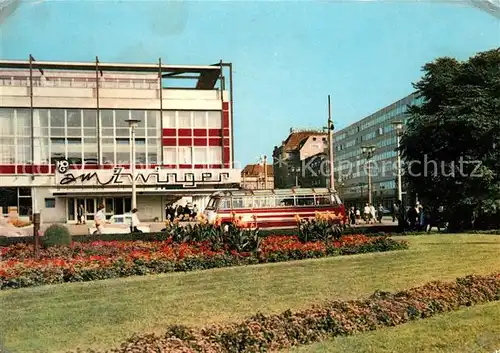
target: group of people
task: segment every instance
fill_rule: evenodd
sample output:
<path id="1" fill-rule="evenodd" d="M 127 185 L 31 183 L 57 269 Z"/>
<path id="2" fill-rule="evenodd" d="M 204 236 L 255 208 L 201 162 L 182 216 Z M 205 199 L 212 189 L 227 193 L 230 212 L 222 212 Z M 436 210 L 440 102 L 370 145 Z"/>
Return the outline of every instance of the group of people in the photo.
<path id="1" fill-rule="evenodd" d="M 381 223 L 385 211 L 384 207 L 380 204 L 377 209 L 371 204 L 366 203 L 364 207 L 362 213 L 360 209 L 355 206 L 351 206 L 348 210 L 348 215 L 351 225 L 360 224 L 362 219 L 366 224 Z"/>
<path id="2" fill-rule="evenodd" d="M 175 208 L 173 204 L 169 205 L 167 204 L 165 208 L 166 215 L 166 219 L 172 221 L 176 218 L 191 219 L 191 220 L 195 219 L 198 213 L 198 208 L 196 204 L 193 205 L 193 209 L 189 207 L 189 203 L 188 204 L 187 202 L 185 206 L 179 205 Z"/>
<path id="3" fill-rule="evenodd" d="M 95 214 L 94 219 L 96 227 L 96 234 L 102 234 L 105 223 L 106 225 L 105 204 L 101 203 L 98 208 L 98 212 Z M 131 212 L 131 216 L 130 233 L 141 233 L 142 231 L 138 229 L 140 222 L 138 216 L 138 209 L 134 208 Z"/>
<path id="4" fill-rule="evenodd" d="M 443 206 L 433 209 L 426 207 L 420 203 L 416 203 L 414 207 L 405 208 L 401 200 L 398 200 L 393 206 L 393 220 L 397 219 L 400 231 L 410 230 L 408 231 L 425 231 L 429 232 L 435 226 L 439 231 L 445 227 L 444 222 L 444 210 Z"/>

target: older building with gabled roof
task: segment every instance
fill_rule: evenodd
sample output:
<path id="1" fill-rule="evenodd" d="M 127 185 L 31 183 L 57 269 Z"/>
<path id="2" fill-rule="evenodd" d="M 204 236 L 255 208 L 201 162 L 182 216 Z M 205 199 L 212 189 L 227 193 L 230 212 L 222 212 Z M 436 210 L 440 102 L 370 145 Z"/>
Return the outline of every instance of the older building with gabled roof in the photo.
<path id="1" fill-rule="evenodd" d="M 304 129 L 300 130 L 291 128 L 289 136 L 284 140 L 280 146 L 275 146 L 273 153 L 274 183 L 274 188 L 290 188 L 296 186 L 301 186 L 304 177 L 302 169 L 303 161 L 310 157 L 326 151 L 328 147 L 327 143 L 328 139 L 327 133 L 322 130 L 314 129 Z"/>

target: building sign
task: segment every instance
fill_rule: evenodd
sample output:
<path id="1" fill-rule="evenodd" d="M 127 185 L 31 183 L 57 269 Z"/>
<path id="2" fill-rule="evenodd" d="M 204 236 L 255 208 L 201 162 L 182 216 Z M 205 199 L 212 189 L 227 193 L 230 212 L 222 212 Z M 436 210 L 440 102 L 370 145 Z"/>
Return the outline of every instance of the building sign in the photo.
<path id="1" fill-rule="evenodd" d="M 203 170 L 163 169 L 159 166 L 154 169 L 136 169 L 136 186 L 168 187 L 193 188 L 219 184 L 223 185 L 236 184 L 240 184 L 240 171 L 236 169 L 217 169 Z M 56 182 L 57 186 L 87 186 L 108 187 L 131 186 L 132 182 L 132 173 L 124 168 L 120 167 L 116 167 L 108 170 L 89 170 L 77 169 L 71 170 L 68 160 L 59 160 L 56 165 Z"/>

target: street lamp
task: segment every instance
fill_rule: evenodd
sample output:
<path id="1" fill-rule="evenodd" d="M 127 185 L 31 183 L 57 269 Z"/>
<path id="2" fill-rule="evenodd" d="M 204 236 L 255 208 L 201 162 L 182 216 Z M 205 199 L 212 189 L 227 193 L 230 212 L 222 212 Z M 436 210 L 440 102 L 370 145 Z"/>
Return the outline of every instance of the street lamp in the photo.
<path id="1" fill-rule="evenodd" d="M 362 153 L 365 157 L 367 161 L 368 169 L 368 203 L 372 205 L 372 186 L 371 165 L 371 159 L 372 159 L 375 152 L 376 146 L 372 145 L 368 146 L 362 146 Z"/>
<path id="2" fill-rule="evenodd" d="M 393 125 L 396 132 L 397 138 L 397 166 L 398 194 L 398 200 L 402 202 L 402 187 L 401 166 L 401 162 L 400 143 L 401 137 L 403 130 L 403 122 L 401 121 L 396 121 L 392 122 L 392 126 Z"/>
<path id="3" fill-rule="evenodd" d="M 130 118 L 125 120 L 128 123 L 130 131 L 131 155 L 131 163 L 132 185 L 132 195 L 131 206 L 132 210 L 137 207 L 136 196 L 136 176 L 135 169 L 136 165 L 135 140 L 135 131 L 140 121 L 139 119 L 134 119 Z"/>

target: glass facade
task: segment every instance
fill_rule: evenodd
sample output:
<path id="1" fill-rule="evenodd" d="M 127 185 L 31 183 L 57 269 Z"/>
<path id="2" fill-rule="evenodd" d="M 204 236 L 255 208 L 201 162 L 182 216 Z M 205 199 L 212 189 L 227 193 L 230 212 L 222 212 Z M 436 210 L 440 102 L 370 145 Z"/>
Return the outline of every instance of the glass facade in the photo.
<path id="1" fill-rule="evenodd" d="M 33 109 L 33 130 L 34 156 L 31 156 L 31 117 L 29 109 L 0 108 L 0 165 L 25 165 L 29 164 L 44 165 L 55 164 L 57 160 L 66 159 L 73 164 L 130 164 L 130 132 L 127 120 L 131 118 L 140 120 L 136 129 L 136 164 L 156 165 L 161 163 L 162 133 L 161 129 L 160 112 L 152 110 L 118 110 L 104 109 L 100 110 L 100 138 L 98 132 L 98 117 L 95 109 Z M 165 165 L 187 165 L 191 164 L 204 165 L 222 165 L 221 126 L 221 111 L 163 111 L 163 127 L 167 129 L 184 129 L 183 135 L 173 137 L 182 139 L 184 143 L 177 142 L 175 146 L 165 146 L 163 149 Z"/>
<path id="2" fill-rule="evenodd" d="M 96 110 L 78 109 L 34 109 L 33 116 L 33 139 L 35 154 L 32 159 L 31 152 L 31 118 L 29 109 L 22 109 L 0 108 L 0 164 L 30 164 L 32 160 L 35 165 L 53 164 L 60 159 L 65 158 L 74 164 L 97 164 L 101 161 L 109 164 L 130 163 L 130 134 L 128 124 L 125 120 L 131 118 L 141 120 L 136 130 L 136 159 L 138 164 L 158 164 L 161 149 L 160 130 L 160 118 L 159 111 L 132 110 L 100 110 L 102 155 L 98 157 L 98 123 Z"/>

